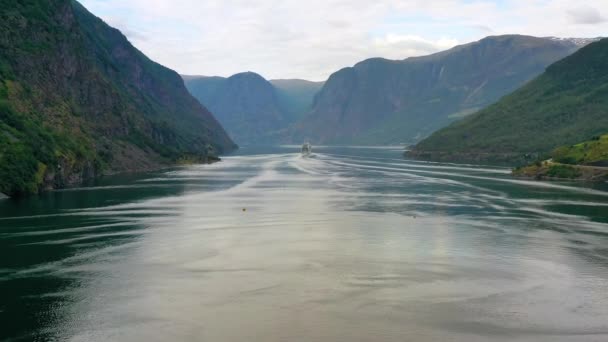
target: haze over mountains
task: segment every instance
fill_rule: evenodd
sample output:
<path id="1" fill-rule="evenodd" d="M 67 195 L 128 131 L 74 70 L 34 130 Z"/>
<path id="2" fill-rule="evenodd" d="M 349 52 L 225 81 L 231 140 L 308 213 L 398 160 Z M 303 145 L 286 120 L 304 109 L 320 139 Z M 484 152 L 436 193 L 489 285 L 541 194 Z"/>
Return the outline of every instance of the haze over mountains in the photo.
<path id="1" fill-rule="evenodd" d="M 516 89 L 542 72 L 550 64 L 576 51 L 581 45 L 573 41 L 512 35 L 491 37 L 429 56 L 410 58 L 400 61 L 387 60 L 378 58 L 366 60 L 350 68 L 345 68 L 331 75 L 317 98 L 312 111 L 305 121 L 298 124 L 293 133 L 296 139 L 306 137 L 316 142 L 346 144 L 390 144 L 415 142 L 449 123 L 462 118 L 496 101 L 501 97 Z"/>
<path id="2" fill-rule="evenodd" d="M 183 76 L 188 89 L 196 98 L 213 112 L 235 141 L 243 145 L 270 143 L 277 142 L 275 137 L 278 131 L 284 129 L 305 115 L 311 108 L 314 96 L 322 86 L 323 82 L 313 82 L 302 80 L 274 80 L 268 81 L 258 74 L 251 72 L 243 72 L 227 78 L 198 76 Z"/>
<path id="3" fill-rule="evenodd" d="M 516 35 L 490 37 L 429 56 L 410 58 L 403 60 L 370 59 L 333 73 L 315 97 L 315 92 L 321 84 L 301 81 L 310 91 L 303 96 L 290 96 L 299 101 L 299 106 L 280 103 L 281 93 L 289 95 L 275 83 L 275 90 L 260 76 L 254 78 L 252 74 L 239 74 L 226 79 L 214 77 L 185 78 L 190 92 L 215 113 L 237 142 L 246 144 L 267 143 L 298 143 L 309 140 L 317 144 L 355 144 L 378 145 L 416 142 L 440 128 L 488 106 L 542 73 L 548 65 L 572 53 L 592 40 L 580 39 L 541 38 Z M 277 114 L 288 112 L 291 108 L 292 116 Z"/>
<path id="4" fill-rule="evenodd" d="M 25 2 L 0 0 L 0 192 L 11 195 L 36 192 L 41 189 L 59 187 L 102 173 L 153 168 L 174 163 L 180 159 L 206 160 L 210 156 L 233 149 L 235 145 L 210 113 L 188 93 L 179 74 L 150 60 L 128 42 L 124 35 L 90 13 L 76 1 L 64 0 L 33 0 Z"/>

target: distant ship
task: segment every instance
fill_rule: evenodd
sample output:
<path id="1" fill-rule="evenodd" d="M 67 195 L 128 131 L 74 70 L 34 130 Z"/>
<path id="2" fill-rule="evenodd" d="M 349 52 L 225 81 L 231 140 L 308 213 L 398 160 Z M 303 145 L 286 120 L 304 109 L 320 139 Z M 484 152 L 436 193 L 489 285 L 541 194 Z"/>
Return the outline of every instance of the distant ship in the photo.
<path id="1" fill-rule="evenodd" d="M 311 144 L 307 142 L 308 143 L 303 144 L 301 150 L 301 154 L 304 156 L 309 156 L 312 152 L 312 148 Z"/>

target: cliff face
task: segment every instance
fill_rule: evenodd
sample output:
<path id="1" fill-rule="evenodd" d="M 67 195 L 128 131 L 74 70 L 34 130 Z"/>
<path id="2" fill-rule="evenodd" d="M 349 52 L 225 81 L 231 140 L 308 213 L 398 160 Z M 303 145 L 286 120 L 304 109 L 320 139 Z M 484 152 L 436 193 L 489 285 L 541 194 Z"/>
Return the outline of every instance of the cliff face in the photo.
<path id="1" fill-rule="evenodd" d="M 174 72 L 152 61 L 132 46 L 119 31 L 110 27 L 75 1 L 63 0 L 31 0 L 19 2 L 0 0 L 0 126 L 0 191 L 12 195 L 35 192 L 43 188 L 60 187 L 100 173 L 147 169 L 165 165 L 183 157 L 195 157 L 204 161 L 211 155 L 232 150 L 235 146 L 211 113 L 189 95 L 180 77 Z"/>
<path id="2" fill-rule="evenodd" d="M 323 86 L 324 82 L 316 82 L 299 79 L 277 79 L 269 81 L 274 87 L 278 96 L 279 104 L 289 122 L 292 123 L 300 119 L 312 109 L 314 98 Z"/>
<path id="3" fill-rule="evenodd" d="M 485 160 L 501 155 L 507 155 L 509 160 L 516 160 L 518 156 L 547 156 L 554 149 L 560 146 L 569 146 L 605 134 L 608 130 L 608 38 L 588 45 L 570 56 L 552 65 L 539 77 L 493 105 L 463 120 L 438 131 L 418 144 L 410 155 L 436 159 L 468 160 L 467 156 L 483 156 Z M 579 148 L 582 162 L 602 149 L 590 151 Z M 569 151 L 576 152 L 576 147 L 572 146 Z"/>
<path id="4" fill-rule="evenodd" d="M 310 110 L 314 94 L 320 89 L 320 83 L 297 80 L 284 80 L 268 81 L 258 74 L 251 72 L 244 72 L 232 76 L 228 78 L 196 76 L 183 76 L 189 90 L 198 100 L 212 111 L 234 140 L 244 145 L 278 143 L 278 133 Z"/>
<path id="5" fill-rule="evenodd" d="M 364 61 L 351 68 L 342 69 L 331 76 L 317 96 L 312 110 L 309 115 L 292 130 L 291 136 L 297 141 L 307 138 L 314 142 L 329 143 L 384 144 L 417 141 L 439 128 L 485 107 L 524 84 L 542 72 L 550 64 L 576 51 L 580 46 L 573 41 L 521 36 L 496 36 L 432 55 L 396 61 L 377 58 Z"/>
<path id="6" fill-rule="evenodd" d="M 217 87 L 198 94 L 199 100 L 207 106 L 216 114 L 218 119 L 227 130 L 230 136 L 240 144 L 251 144 L 256 142 L 261 136 L 285 126 L 287 121 L 280 108 L 277 95 L 272 85 L 258 74 L 250 72 L 237 74 L 225 79 L 214 78 L 199 80 L 199 87 L 204 87 L 200 82 L 210 81 L 211 88 Z"/>

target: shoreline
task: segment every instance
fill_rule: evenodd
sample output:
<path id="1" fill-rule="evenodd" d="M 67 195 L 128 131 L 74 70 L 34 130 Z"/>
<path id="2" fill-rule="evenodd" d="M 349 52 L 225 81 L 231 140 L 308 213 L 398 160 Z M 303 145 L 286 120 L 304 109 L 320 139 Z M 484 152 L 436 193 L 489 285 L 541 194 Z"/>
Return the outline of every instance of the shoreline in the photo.
<path id="1" fill-rule="evenodd" d="M 406 150 L 403 154 L 404 157 L 411 158 L 416 160 L 451 163 L 482 163 L 512 167 L 511 176 L 520 179 L 547 181 L 567 181 L 590 182 L 603 182 L 608 181 L 608 167 L 585 165 L 577 165 L 563 164 L 545 161 L 539 164 L 532 164 L 531 159 L 538 158 L 539 153 L 520 153 L 458 152 L 426 151 Z M 516 167 L 514 165 L 525 165 Z"/>
<path id="2" fill-rule="evenodd" d="M 89 177 L 85 177 L 82 173 L 89 173 L 82 169 L 80 173 L 73 173 L 68 176 L 61 185 L 57 186 L 55 176 L 48 178 L 48 181 L 40 189 L 37 193 L 29 194 L 19 194 L 15 196 L 10 196 L 0 192 L 0 200 L 5 199 L 11 199 L 25 197 L 36 196 L 51 191 L 86 185 L 87 183 L 104 177 L 122 175 L 134 174 L 151 172 L 164 170 L 182 166 L 185 166 L 199 164 L 203 165 L 212 164 L 222 161 L 221 157 L 209 157 L 204 160 L 184 159 L 168 164 L 158 164 L 158 166 L 140 168 L 123 170 L 110 170 L 99 173 Z M 73 181 L 69 181 L 70 177 Z"/>
<path id="3" fill-rule="evenodd" d="M 519 164 L 519 165 L 528 164 L 537 158 L 538 154 L 526 153 L 517 153 L 513 152 L 507 153 L 477 152 L 455 152 L 433 151 L 406 150 L 403 154 L 404 157 L 412 158 L 418 160 L 439 162 L 462 163 L 481 163 L 512 167 Z"/>
<path id="4" fill-rule="evenodd" d="M 608 182 L 608 167 L 600 167 L 585 165 L 577 165 L 563 164 L 545 161 L 541 163 L 526 166 L 514 169 L 511 173 L 513 177 L 527 179 L 546 181 L 566 181 L 589 182 Z"/>

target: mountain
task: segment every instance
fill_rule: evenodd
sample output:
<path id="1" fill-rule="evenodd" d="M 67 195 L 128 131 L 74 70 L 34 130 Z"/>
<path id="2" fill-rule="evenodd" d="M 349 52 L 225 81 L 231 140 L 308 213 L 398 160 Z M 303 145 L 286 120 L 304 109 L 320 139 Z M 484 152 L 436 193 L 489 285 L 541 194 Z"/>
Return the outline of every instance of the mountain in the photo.
<path id="1" fill-rule="evenodd" d="M 43 188 L 55 188 L 103 173 L 149 169 L 183 160 L 204 160 L 236 147 L 210 112 L 188 93 L 180 76 L 175 72 L 152 61 L 130 44 L 124 35 L 90 13 L 77 2 L 68 0 L 32 0 L 24 1 L 0 0 L 0 192 L 14 196 L 38 191 Z"/>
<path id="2" fill-rule="evenodd" d="M 517 160 L 524 156 L 541 156 L 560 146 L 576 144 L 608 132 L 608 39 L 604 39 L 584 47 L 574 54 L 548 67 L 545 73 L 495 104 L 465 119 L 437 132 L 417 145 L 411 155 L 437 159 L 492 159 Z"/>
<path id="3" fill-rule="evenodd" d="M 273 86 L 261 76 L 252 72 L 243 72 L 227 78 L 211 77 L 194 78 L 186 82 L 187 87 L 196 98 L 213 112 L 232 138 L 240 144 L 254 144 L 261 136 L 286 126 L 288 121 L 279 104 L 279 98 Z"/>
<path id="4" fill-rule="evenodd" d="M 385 144 L 417 141 L 444 126 L 489 105 L 516 89 L 543 72 L 548 65 L 576 51 L 585 42 L 577 40 L 508 35 L 490 37 L 428 56 L 409 58 L 404 60 L 370 59 L 332 74 L 315 99 L 312 111 L 293 128 L 291 135 L 294 141 L 309 139 L 315 143 L 364 144 Z"/>
<path id="5" fill-rule="evenodd" d="M 279 105 L 282 109 L 290 123 L 294 122 L 300 119 L 311 110 L 315 95 L 319 92 L 325 82 L 315 82 L 298 79 L 278 79 L 269 81 L 275 88 L 279 101 Z"/>
<path id="6" fill-rule="evenodd" d="M 241 144 L 260 144 L 276 142 L 275 138 L 276 132 L 280 131 L 309 111 L 315 94 L 320 88 L 323 83 L 300 80 L 278 80 L 268 81 L 258 74 L 251 72 L 243 72 L 227 78 L 198 76 L 182 76 L 190 93 L 214 113 L 227 130 L 231 137 Z"/>

